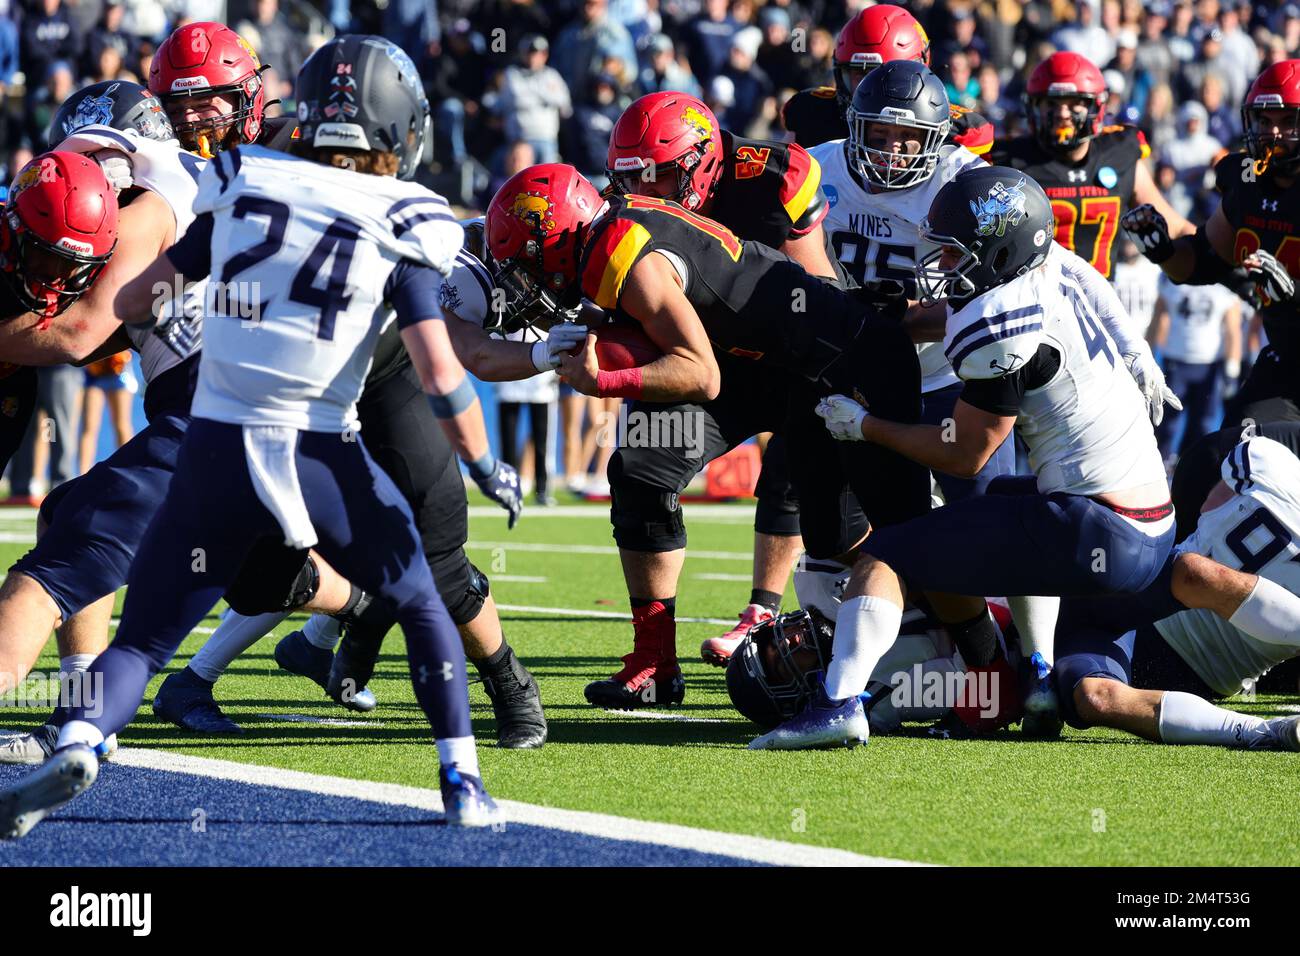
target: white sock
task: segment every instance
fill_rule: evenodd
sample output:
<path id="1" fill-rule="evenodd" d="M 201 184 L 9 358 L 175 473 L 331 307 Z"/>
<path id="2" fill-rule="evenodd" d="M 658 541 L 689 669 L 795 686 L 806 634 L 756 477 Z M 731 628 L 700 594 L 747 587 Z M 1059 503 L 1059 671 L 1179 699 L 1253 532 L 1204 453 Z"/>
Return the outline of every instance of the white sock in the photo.
<path id="1" fill-rule="evenodd" d="M 83 653 L 68 655 L 60 658 L 59 679 L 60 691 L 57 706 L 68 706 L 82 702 L 83 677 L 73 675 L 84 675 L 98 654 Z"/>
<path id="2" fill-rule="evenodd" d="M 435 741 L 439 754 L 441 766 L 448 766 L 455 764 L 460 772 L 474 776 L 480 776 L 475 741 L 471 735 L 464 737 L 439 739 Z"/>
<path id="3" fill-rule="evenodd" d="M 67 674 L 86 671 L 98 655 L 90 653 L 70 655 L 60 658 L 60 672 Z"/>
<path id="4" fill-rule="evenodd" d="M 314 614 L 303 628 L 304 635 L 308 642 L 319 648 L 334 651 L 341 637 L 341 625 L 336 619 L 328 615 L 320 614 Z"/>
<path id="5" fill-rule="evenodd" d="M 288 612 L 272 612 L 248 617 L 230 609 L 224 616 L 215 632 L 193 658 L 189 664 L 190 669 L 203 679 L 210 682 L 217 681 L 236 658 L 278 625 L 288 616 Z"/>
<path id="6" fill-rule="evenodd" d="M 826 672 L 826 696 L 836 700 L 858 695 L 864 691 L 875 667 L 897 638 L 902 617 L 902 608 L 885 599 L 871 596 L 861 596 L 843 601 L 840 608 L 834 639 L 832 660 Z"/>
<path id="7" fill-rule="evenodd" d="M 1229 623 L 1259 640 L 1288 647 L 1300 648 L 1300 597 L 1275 582 L 1260 577 L 1252 591 L 1229 619 Z"/>
<path id="8" fill-rule="evenodd" d="M 84 721 L 73 720 L 67 722 L 61 729 L 57 744 L 56 749 L 75 744 L 84 744 L 93 748 L 100 746 L 105 739 L 101 731 L 93 725 Z"/>
<path id="9" fill-rule="evenodd" d="M 1164 693 L 1161 699 L 1158 727 L 1161 740 L 1168 744 L 1201 744 L 1237 747 L 1252 747 L 1269 738 L 1263 728 L 1265 719 L 1231 711 L 1217 706 L 1191 693 L 1170 691 Z"/>
<path id="10" fill-rule="evenodd" d="M 1054 637 L 1061 598 L 1053 596 L 1020 596 L 1007 598 L 1019 636 L 1022 655 L 1028 659 L 1036 652 L 1040 653 L 1050 666 L 1054 661 Z"/>

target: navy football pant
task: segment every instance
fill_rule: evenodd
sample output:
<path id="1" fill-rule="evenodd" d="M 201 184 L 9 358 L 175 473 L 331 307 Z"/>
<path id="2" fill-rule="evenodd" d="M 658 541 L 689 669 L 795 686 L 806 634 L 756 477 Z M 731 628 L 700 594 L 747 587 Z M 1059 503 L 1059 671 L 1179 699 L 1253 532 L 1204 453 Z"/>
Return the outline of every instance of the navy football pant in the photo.
<path id="1" fill-rule="evenodd" d="M 166 499 L 146 531 L 130 573 L 122 621 L 112 644 L 90 667 L 104 675 L 103 711 L 93 715 L 75 707 L 70 719 L 89 721 L 107 736 L 126 726 L 133 718 L 149 680 L 169 662 L 179 644 L 219 600 L 256 542 L 267 537 L 284 537 L 280 527 L 260 501 L 248 474 L 241 427 L 195 418 L 181 448 L 175 477 Z M 303 496 L 319 539 L 316 550 L 346 577 L 393 606 L 404 632 L 416 696 L 438 739 L 471 736 L 464 657 L 460 639 L 435 588 L 409 508 L 390 478 L 375 466 L 360 440 L 343 441 L 338 433 L 301 432 L 295 461 Z"/>
<path id="2" fill-rule="evenodd" d="M 969 498 L 893 527 L 875 529 L 860 550 L 887 563 L 911 589 L 971 595 L 1086 595 L 1143 591 L 1153 582 L 1165 562 L 1173 542 L 1174 526 L 1158 537 L 1147 536 L 1105 506 L 1087 497 L 1063 493 L 1037 494 L 1033 476 L 997 479 L 983 495 Z"/>

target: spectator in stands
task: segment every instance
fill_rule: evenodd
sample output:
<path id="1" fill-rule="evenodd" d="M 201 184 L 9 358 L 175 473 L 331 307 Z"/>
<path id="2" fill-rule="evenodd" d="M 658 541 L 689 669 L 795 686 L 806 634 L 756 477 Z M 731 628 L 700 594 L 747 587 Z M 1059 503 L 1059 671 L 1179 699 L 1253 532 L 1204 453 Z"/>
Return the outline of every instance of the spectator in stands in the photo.
<path id="1" fill-rule="evenodd" d="M 1118 73 L 1122 77 L 1124 85 L 1123 101 L 1135 109 L 1139 116 L 1144 110 L 1152 83 L 1150 75 L 1138 64 L 1137 55 L 1139 42 L 1136 32 L 1129 30 L 1121 30 L 1118 35 L 1116 56 L 1105 69 Z"/>
<path id="2" fill-rule="evenodd" d="M 800 72 L 793 88 L 804 89 L 833 84 L 833 57 L 835 41 L 835 35 L 823 28 L 817 28 L 809 31 L 805 51 L 799 54 Z"/>
<path id="3" fill-rule="evenodd" d="M 775 89 L 797 89 L 801 71 L 798 56 L 791 41 L 791 24 L 788 12 L 781 7 L 764 7 L 759 14 L 759 27 L 762 31 L 762 41 L 757 54 L 758 67 L 765 73 Z"/>
<path id="4" fill-rule="evenodd" d="M 50 76 L 51 66 L 59 61 L 65 65 L 78 62 L 82 51 L 83 39 L 76 31 L 60 0 L 40 0 L 22 20 L 19 53 L 20 68 L 26 77 L 30 102 Z"/>
<path id="5" fill-rule="evenodd" d="M 721 75 L 731 80 L 734 91 L 734 101 L 728 113 L 727 127 L 738 135 L 749 136 L 752 128 L 764 113 L 767 102 L 774 94 L 773 84 L 768 76 L 755 62 L 762 39 L 762 33 L 756 28 L 746 28 L 733 37 L 727 65 Z"/>
<path id="6" fill-rule="evenodd" d="M 952 54 L 947 65 L 945 86 L 951 103 L 966 108 L 973 109 L 978 101 L 980 93 L 979 83 L 972 74 L 969 56 L 965 52 L 959 51 Z"/>
<path id="7" fill-rule="evenodd" d="M 680 91 L 699 96 L 701 91 L 699 84 L 686 65 L 678 60 L 672 39 L 664 33 L 652 35 L 647 44 L 647 65 L 640 73 L 638 87 L 641 95 L 668 90 Z"/>
<path id="8" fill-rule="evenodd" d="M 559 72 L 548 65 L 549 45 L 544 36 L 528 35 L 520 41 L 520 63 L 507 68 L 503 75 L 496 110 L 503 120 L 507 139 L 513 141 L 523 140 L 531 145 L 539 164 L 559 161 L 558 139 L 561 121 L 573 114 L 570 92 Z"/>
<path id="9" fill-rule="evenodd" d="M 635 76 L 637 62 L 635 48 L 627 29 L 620 23 L 608 15 L 608 0 L 583 0 L 580 17 L 561 30 L 556 42 L 555 68 L 567 84 L 570 97 L 581 101 L 590 97 L 590 83 L 600 72 L 613 72 L 621 76 Z M 615 71 L 605 70 L 605 60 L 612 55 L 622 62 L 622 68 Z"/>
<path id="10" fill-rule="evenodd" d="M 722 127 L 730 129 L 733 125 L 730 120 L 729 113 L 735 102 L 735 89 L 734 84 L 730 78 L 724 75 L 719 75 L 709 83 L 704 100 L 720 123 Z"/>
<path id="11" fill-rule="evenodd" d="M 510 177 L 528 167 L 536 164 L 538 161 L 531 145 L 525 141 L 520 140 L 508 144 L 502 151 L 500 169 L 494 171 L 489 180 L 487 189 L 479 196 L 478 204 L 481 208 L 485 208 L 497 191 Z"/>
<path id="12" fill-rule="evenodd" d="M 1142 31 L 1135 58 L 1136 65 L 1148 74 L 1152 86 L 1161 83 L 1169 83 L 1178 64 L 1164 36 L 1172 8 L 1166 0 L 1156 0 L 1147 9 L 1146 15 L 1142 22 Z"/>
<path id="13" fill-rule="evenodd" d="M 253 45 L 263 63 L 273 67 L 279 79 L 279 88 L 268 90 L 272 97 L 292 100 L 294 80 L 304 59 L 304 44 L 297 33 L 280 10 L 278 0 L 255 0 L 252 19 L 240 23 L 236 28 L 241 34 L 250 29 L 255 33 L 256 41 Z M 396 41 L 405 47 L 410 43 L 408 36 Z M 390 8 L 400 5 L 394 0 L 390 0 Z"/>
<path id="14" fill-rule="evenodd" d="M 1220 77 L 1213 72 L 1205 74 L 1198 92 L 1198 99 L 1205 107 L 1208 115 L 1207 132 L 1226 148 L 1230 147 L 1237 142 L 1242 133 L 1239 109 L 1232 108 L 1226 100 L 1224 86 Z"/>
<path id="15" fill-rule="evenodd" d="M 1235 2 L 1228 0 L 1220 12 L 1218 20 L 1221 38 L 1220 67 L 1230 79 L 1229 89 L 1239 88 L 1243 97 L 1260 70 L 1260 51 L 1254 41 L 1242 27 L 1241 16 Z"/>
<path id="16" fill-rule="evenodd" d="M 1195 61 L 1184 65 L 1181 71 L 1180 101 L 1188 101 L 1195 97 L 1206 74 L 1212 72 L 1218 73 L 1224 82 L 1225 88 L 1232 102 L 1240 103 L 1244 97 L 1249 81 L 1239 75 L 1234 76 L 1225 72 L 1220 55 L 1222 47 L 1222 34 L 1216 29 L 1206 32 L 1202 40 L 1198 57 Z"/>
<path id="17" fill-rule="evenodd" d="M 1052 42 L 1060 49 L 1077 53 L 1084 56 L 1096 64 L 1106 64 L 1113 58 L 1115 50 L 1115 41 L 1100 24 L 1096 22 L 1096 9 L 1092 0 L 1084 0 L 1078 4 L 1078 19 L 1074 24 L 1063 26 L 1056 30 L 1051 37 Z"/>
<path id="18" fill-rule="evenodd" d="M 138 79 L 125 66 L 120 48 L 115 45 L 109 44 L 103 46 L 96 61 L 91 70 L 85 77 L 81 85 L 87 85 L 104 81 L 124 79 L 134 81 Z"/>
<path id="19" fill-rule="evenodd" d="M 1185 2 L 1176 2 L 1173 8 L 1173 16 L 1169 27 L 1164 34 L 1165 42 L 1174 58 L 1180 64 L 1188 63 L 1195 59 L 1199 44 L 1192 34 L 1194 16 L 1190 3 Z"/>
<path id="20" fill-rule="evenodd" d="M 77 79 L 71 64 L 66 61 L 59 60 L 48 65 L 45 83 L 29 94 L 29 104 L 24 113 L 24 143 L 36 153 L 46 149 L 48 127 L 59 107 L 76 88 Z"/>
<path id="21" fill-rule="evenodd" d="M 1160 155 L 1177 134 L 1177 129 L 1173 94 L 1169 85 L 1161 84 L 1153 87 L 1147 102 L 1146 112 L 1140 124 L 1146 135 L 1150 146 L 1155 154 Z"/>
<path id="22" fill-rule="evenodd" d="M 123 24 L 125 13 L 125 6 L 123 0 L 106 0 L 103 15 L 99 23 L 90 33 L 87 40 L 86 53 L 83 62 L 83 70 L 86 75 L 93 75 L 100 72 L 101 54 L 105 47 L 112 47 L 116 49 L 125 68 L 129 70 L 137 39 L 125 31 Z"/>
<path id="23" fill-rule="evenodd" d="M 81 418 L 80 455 L 80 475 L 86 472 L 95 464 L 99 433 L 105 410 L 108 411 L 115 438 L 115 447 L 119 448 L 132 438 L 132 400 L 139 387 L 131 368 L 132 352 L 124 351 L 92 363 L 84 368 L 85 382 Z"/>
<path id="24" fill-rule="evenodd" d="M 1022 107 L 1017 101 L 1003 94 L 1001 79 L 997 67 L 990 61 L 981 66 L 978 76 L 980 94 L 976 104 L 975 109 L 992 123 L 995 129 L 995 136 L 999 138 L 1005 136 L 1009 118 L 1018 113 Z"/>
<path id="25" fill-rule="evenodd" d="M 609 141 L 614 125 L 628 103 L 628 99 L 621 95 L 621 88 L 616 78 L 608 74 L 602 74 L 594 81 L 592 98 L 589 102 L 578 105 L 565 125 L 565 158 L 599 188 L 607 184 L 605 173 Z"/>
<path id="26" fill-rule="evenodd" d="M 552 35 L 552 17 L 538 0 L 485 0 L 477 10 L 472 20 L 473 27 L 482 35 L 487 49 L 494 53 L 503 54 L 509 52 L 509 39 L 527 34 Z M 470 20 L 466 18 L 465 23 L 470 24 Z"/>
<path id="27" fill-rule="evenodd" d="M 1279 10 L 1275 22 L 1275 30 L 1281 37 L 1286 51 L 1294 51 L 1300 48 L 1300 3 L 1287 3 Z"/>
<path id="28" fill-rule="evenodd" d="M 728 61 L 733 38 L 742 25 L 730 14 L 728 0 L 704 0 L 704 11 L 686 27 L 685 36 L 689 59 L 693 72 L 703 84 L 707 84 L 724 70 Z"/>
<path id="29" fill-rule="evenodd" d="M 1223 145 L 1206 131 L 1209 116 L 1206 109 L 1199 101 L 1191 100 L 1182 104 L 1178 112 L 1179 133 L 1177 137 L 1164 148 L 1163 157 L 1176 171 L 1178 179 L 1190 194 L 1199 195 L 1211 185 L 1207 178 L 1211 165 L 1224 150 Z"/>
<path id="30" fill-rule="evenodd" d="M 977 21 L 972 11 L 961 7 L 950 10 L 952 35 L 940 45 L 939 59 L 944 62 L 949 62 L 953 54 L 961 52 L 966 54 L 972 71 L 976 71 L 988 56 L 988 44 L 976 32 Z"/>
<path id="31" fill-rule="evenodd" d="M 123 24 L 123 29 L 134 36 L 150 40 L 154 48 L 168 32 L 168 15 L 162 0 L 127 0 Z M 147 72 L 139 75 L 147 76 Z"/>

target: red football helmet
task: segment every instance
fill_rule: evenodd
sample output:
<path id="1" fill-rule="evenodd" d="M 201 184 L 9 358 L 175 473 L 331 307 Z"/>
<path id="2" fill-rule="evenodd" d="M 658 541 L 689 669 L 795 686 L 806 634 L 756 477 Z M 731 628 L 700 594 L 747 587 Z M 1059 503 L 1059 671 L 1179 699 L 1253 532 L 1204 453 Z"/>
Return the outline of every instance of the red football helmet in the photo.
<path id="1" fill-rule="evenodd" d="M 607 174 L 616 191 L 626 194 L 650 195 L 675 201 L 690 210 L 699 211 L 707 204 L 723 172 L 721 130 L 714 114 L 702 101 L 685 93 L 666 91 L 645 95 L 628 106 L 614 126 L 607 156 Z"/>
<path id="2" fill-rule="evenodd" d="M 1089 140 L 1101 130 L 1107 93 L 1105 80 L 1096 65 L 1081 55 L 1070 52 L 1056 52 L 1040 63 L 1031 73 L 1023 96 L 1030 132 L 1049 150 L 1069 150 Z M 1062 99 L 1082 100 L 1080 104 L 1071 109 L 1071 119 L 1065 123 L 1058 120 L 1055 101 Z"/>
<path id="3" fill-rule="evenodd" d="M 834 71 L 836 96 L 842 108 L 847 110 L 858 82 L 871 70 L 885 62 L 901 59 L 916 60 L 928 66 L 930 62 L 930 41 L 922 25 L 904 7 L 888 4 L 879 4 L 860 11 L 839 31 L 834 52 Z"/>
<path id="4" fill-rule="evenodd" d="M 1300 60 L 1291 59 L 1278 62 L 1267 68 L 1253 83 L 1246 96 L 1242 109 L 1242 120 L 1246 149 L 1256 163 L 1256 172 L 1261 173 L 1270 168 L 1286 173 L 1294 173 L 1300 166 Z"/>
<path id="5" fill-rule="evenodd" d="M 194 22 L 178 28 L 164 40 L 153 57 L 149 80 L 149 89 L 164 102 L 181 144 L 207 158 L 238 144 L 254 142 L 262 130 L 266 100 L 260 61 L 250 45 L 232 30 L 217 22 Z M 187 122 L 184 115 L 187 100 L 220 95 L 234 100 L 236 105 L 231 113 Z"/>
<path id="6" fill-rule="evenodd" d="M 579 271 L 582 249 L 590 224 L 604 204 L 597 189 L 571 165 L 552 163 L 532 166 L 507 179 L 490 202 L 485 217 L 485 245 L 495 277 L 508 297 L 499 324 L 508 331 L 542 318 L 555 321 L 571 318 L 580 302 Z"/>
<path id="7" fill-rule="evenodd" d="M 43 316 L 42 328 L 89 289 L 113 254 L 117 238 L 118 206 L 113 190 L 96 162 L 81 154 L 54 150 L 38 156 L 24 166 L 12 184 L 0 228 L 0 270 L 24 307 Z"/>

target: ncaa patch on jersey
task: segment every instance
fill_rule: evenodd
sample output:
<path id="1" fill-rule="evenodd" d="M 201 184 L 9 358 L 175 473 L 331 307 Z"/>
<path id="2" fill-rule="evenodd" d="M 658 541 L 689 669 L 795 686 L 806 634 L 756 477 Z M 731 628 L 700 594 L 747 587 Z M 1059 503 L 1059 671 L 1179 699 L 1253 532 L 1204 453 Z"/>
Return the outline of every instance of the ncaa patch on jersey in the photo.
<path id="1" fill-rule="evenodd" d="M 1114 188 L 1120 179 L 1115 169 L 1109 166 L 1104 166 L 1099 170 L 1097 175 L 1098 181 L 1102 186 L 1108 189 Z"/>
<path id="2" fill-rule="evenodd" d="M 835 186 L 823 183 L 822 188 L 829 207 L 833 208 L 838 203 L 839 199 L 838 190 Z"/>

